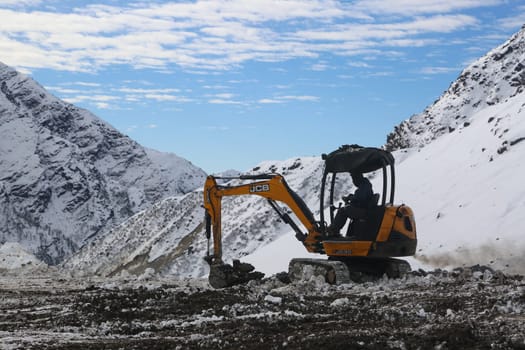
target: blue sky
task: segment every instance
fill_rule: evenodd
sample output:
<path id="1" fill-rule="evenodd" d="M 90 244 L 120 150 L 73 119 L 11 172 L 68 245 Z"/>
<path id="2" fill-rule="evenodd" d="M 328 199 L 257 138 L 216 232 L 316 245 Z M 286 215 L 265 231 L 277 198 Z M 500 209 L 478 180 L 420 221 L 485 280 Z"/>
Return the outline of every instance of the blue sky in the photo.
<path id="1" fill-rule="evenodd" d="M 146 147 L 178 154 L 211 173 L 229 169 L 247 170 L 264 160 L 319 155 L 346 143 L 379 146 L 385 143 L 387 134 L 400 122 L 421 111 L 441 95 L 469 63 L 505 41 L 525 23 L 525 2 L 515 0 L 368 0 L 346 1 L 325 0 L 305 1 L 250 0 L 166 1 L 80 1 L 0 0 L 0 61 L 30 75 L 58 97 L 89 110 Z"/>

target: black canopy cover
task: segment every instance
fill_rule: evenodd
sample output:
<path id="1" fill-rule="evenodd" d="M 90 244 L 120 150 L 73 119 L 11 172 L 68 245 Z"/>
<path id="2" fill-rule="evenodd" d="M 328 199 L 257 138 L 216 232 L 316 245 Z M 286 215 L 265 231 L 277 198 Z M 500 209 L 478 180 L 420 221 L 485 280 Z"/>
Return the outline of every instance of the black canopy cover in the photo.
<path id="1" fill-rule="evenodd" d="M 323 153 L 322 157 L 325 161 L 325 172 L 330 172 L 334 173 L 345 172 L 356 173 L 354 172 L 365 173 L 380 169 L 384 166 L 393 165 L 395 161 L 394 158 L 390 152 L 378 148 L 368 147 L 363 147 L 355 144 L 353 145 L 344 145 L 327 155 Z"/>

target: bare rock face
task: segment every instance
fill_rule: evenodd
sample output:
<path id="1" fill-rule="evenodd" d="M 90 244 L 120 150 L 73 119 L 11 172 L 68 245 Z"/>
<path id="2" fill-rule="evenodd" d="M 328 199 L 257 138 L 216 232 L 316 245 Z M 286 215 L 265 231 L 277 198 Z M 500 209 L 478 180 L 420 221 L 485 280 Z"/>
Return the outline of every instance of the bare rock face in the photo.
<path id="1" fill-rule="evenodd" d="M 387 137 L 386 148 L 391 151 L 406 148 L 424 146 L 440 136 L 469 126 L 472 121 L 471 116 L 478 111 L 523 93 L 525 88 L 525 27 L 514 35 L 502 45 L 492 50 L 465 69 L 442 96 L 420 114 L 414 115 L 397 126 Z"/>
<path id="2" fill-rule="evenodd" d="M 146 149 L 89 112 L 62 101 L 53 96 L 33 80 L 0 63 L 0 243 L 12 241 L 18 242 L 45 262 L 53 264 L 61 261 L 79 248 L 82 244 L 164 197 L 186 193 L 203 184 L 205 173 L 187 161 L 173 154 L 162 153 Z"/>

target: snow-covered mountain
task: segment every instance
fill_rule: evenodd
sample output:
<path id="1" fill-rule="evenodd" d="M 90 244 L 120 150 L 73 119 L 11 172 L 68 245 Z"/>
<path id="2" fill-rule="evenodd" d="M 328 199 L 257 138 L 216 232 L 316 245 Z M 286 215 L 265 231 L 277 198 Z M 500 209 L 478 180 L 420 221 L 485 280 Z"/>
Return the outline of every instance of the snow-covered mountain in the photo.
<path id="1" fill-rule="evenodd" d="M 395 149 L 397 176 L 396 202 L 409 204 L 415 210 L 419 244 L 418 256 L 410 261 L 415 267 L 427 264 L 443 266 L 481 263 L 525 274 L 525 246 L 520 239 L 524 229 L 525 203 L 525 188 L 522 183 L 525 176 L 525 99 L 522 67 L 525 63 L 525 29 L 503 45 L 493 50 L 466 69 L 441 98 L 423 112 L 402 123 L 388 138 L 388 148 Z M 182 197 L 170 198 L 135 216 L 83 249 L 65 264 L 69 267 L 107 275 L 127 271 L 139 274 L 149 267 L 159 273 L 180 276 L 204 276 L 208 269 L 203 259 L 207 248 L 203 226 L 202 193 L 197 190 Z M 308 255 L 287 225 L 281 222 L 265 201 L 253 196 L 225 198 L 223 209 L 223 253 L 226 261 L 236 257 L 252 263 L 263 272 L 272 273 L 286 270 L 289 259 Z M 279 172 L 284 175 L 290 185 L 304 200 L 318 219 L 319 193 L 323 163 L 320 156 L 285 160 L 281 162 L 265 162 L 252 169 L 251 173 Z M 375 188 L 380 188 L 379 179 L 372 179 Z M 344 194 L 351 188 L 341 188 L 339 193 Z"/>
<path id="2" fill-rule="evenodd" d="M 206 176 L 204 172 L 186 160 L 174 155 L 146 149 L 87 111 L 60 100 L 50 94 L 34 80 L 0 63 L 0 243 L 17 242 L 41 259 L 49 263 L 59 262 L 76 250 L 85 242 L 165 197 L 187 193 L 201 184 Z"/>
<path id="3" fill-rule="evenodd" d="M 468 66 L 443 94 L 439 99 L 421 113 L 413 116 L 396 127 L 393 132 L 388 135 L 386 147 L 390 150 L 423 146 L 443 135 L 468 127 L 479 112 L 489 107 L 506 101 L 524 92 L 525 80 L 525 25 L 521 31 L 512 36 L 508 41 L 492 50 L 482 57 Z"/>

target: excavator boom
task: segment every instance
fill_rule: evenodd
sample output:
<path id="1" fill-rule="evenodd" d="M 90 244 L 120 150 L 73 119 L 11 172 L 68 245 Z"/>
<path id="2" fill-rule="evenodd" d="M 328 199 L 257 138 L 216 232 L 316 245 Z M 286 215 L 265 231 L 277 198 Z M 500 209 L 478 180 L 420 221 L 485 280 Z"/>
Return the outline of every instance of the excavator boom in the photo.
<path id="1" fill-rule="evenodd" d="M 252 182 L 233 186 L 224 186 L 217 183 L 217 178 L 213 176 L 208 176 L 205 183 L 204 190 L 204 206 L 209 224 L 208 226 L 207 236 L 210 236 L 209 228 L 213 233 L 213 255 L 208 258 L 212 262 L 222 263 L 222 239 L 221 216 L 222 198 L 226 196 L 255 195 L 266 198 L 272 207 L 286 223 L 290 225 L 296 233 L 296 238 L 303 243 L 308 251 L 315 252 L 321 252 L 316 237 L 320 235 L 318 223 L 316 222 L 312 213 L 301 198 L 290 188 L 284 178 L 279 174 L 261 174 L 263 175 L 243 176 L 238 177 L 238 179 Z M 285 203 L 295 215 L 304 227 L 306 231 L 304 233 L 291 217 L 280 207 L 275 202 Z"/>

